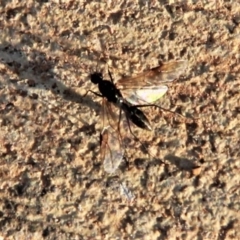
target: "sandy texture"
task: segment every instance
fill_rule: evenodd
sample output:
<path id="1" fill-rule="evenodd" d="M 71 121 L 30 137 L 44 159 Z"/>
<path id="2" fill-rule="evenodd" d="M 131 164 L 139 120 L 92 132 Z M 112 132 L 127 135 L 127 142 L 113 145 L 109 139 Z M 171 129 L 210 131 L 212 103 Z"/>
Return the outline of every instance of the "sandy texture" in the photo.
<path id="1" fill-rule="evenodd" d="M 0 4 L 0 220 L 0 239 L 205 239 L 240 239 L 240 64 L 240 1 L 101 1 L 37 1 L 4 1 Z M 159 101 L 159 105 L 190 117 L 186 119 L 155 109 L 144 109 L 153 125 L 154 131 L 150 132 L 135 130 L 140 139 L 148 147 L 148 151 L 139 143 L 130 138 L 127 153 L 129 165 L 123 163 L 116 175 L 110 176 L 104 172 L 99 151 L 100 118 L 101 99 L 90 94 L 83 98 L 85 91 L 93 87 L 88 76 L 95 70 L 102 71 L 108 80 L 107 67 L 111 68 L 115 81 L 124 75 L 130 76 L 150 67 L 155 67 L 159 63 L 173 60 L 188 60 L 188 67 L 184 75 L 170 86 L 168 93 Z"/>

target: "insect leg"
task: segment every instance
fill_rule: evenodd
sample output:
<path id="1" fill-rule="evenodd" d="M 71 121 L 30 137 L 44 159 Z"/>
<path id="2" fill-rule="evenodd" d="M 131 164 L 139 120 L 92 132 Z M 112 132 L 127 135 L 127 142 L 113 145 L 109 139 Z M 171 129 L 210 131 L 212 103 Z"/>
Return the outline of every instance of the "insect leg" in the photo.
<path id="1" fill-rule="evenodd" d="M 155 104 L 145 104 L 141 105 L 135 105 L 133 106 L 138 108 L 139 106 L 139 108 L 144 107 L 156 107 L 164 111 L 169 112 L 173 114 L 176 114 L 184 118 L 188 118 L 187 117 L 179 113 L 172 111 L 168 109 L 166 109 Z"/>
<path id="2" fill-rule="evenodd" d="M 118 123 L 118 130 L 120 134 L 120 125 L 122 113 L 122 109 L 120 108 L 119 118 Z"/>
<path id="3" fill-rule="evenodd" d="M 139 138 L 133 133 L 131 128 L 129 119 L 126 115 L 128 127 L 130 132 L 137 141 L 139 141 L 143 146 L 143 144 Z"/>
<path id="4" fill-rule="evenodd" d="M 87 90 L 87 92 L 82 96 L 84 97 L 90 92 L 99 97 L 103 97 L 102 98 L 104 97 L 100 94 L 91 90 Z"/>
<path id="5" fill-rule="evenodd" d="M 150 156 L 152 156 L 149 152 L 149 151 L 145 145 L 133 132 L 131 128 L 130 122 L 128 116 L 126 115 L 128 127 L 131 134 L 135 139 L 136 140 L 140 142 L 140 143 L 145 149 Z"/>
<path id="6" fill-rule="evenodd" d="M 108 72 L 111 82 L 114 83 L 110 70 L 108 68 Z"/>

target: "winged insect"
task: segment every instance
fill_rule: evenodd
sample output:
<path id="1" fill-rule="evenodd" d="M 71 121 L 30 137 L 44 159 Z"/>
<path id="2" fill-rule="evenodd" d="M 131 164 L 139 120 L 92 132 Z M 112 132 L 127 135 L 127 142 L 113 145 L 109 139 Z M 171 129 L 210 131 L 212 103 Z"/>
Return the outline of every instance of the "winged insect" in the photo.
<path id="1" fill-rule="evenodd" d="M 171 82 L 180 76 L 187 66 L 187 61 L 175 61 L 166 63 L 146 71 L 134 77 L 130 77 L 121 79 L 115 84 L 109 70 L 110 81 L 103 79 L 102 73 L 96 72 L 90 75 L 91 82 L 98 85 L 99 93 L 89 90 L 88 90 L 86 94 L 90 91 L 96 95 L 103 98 L 103 129 L 101 135 L 101 153 L 104 164 L 105 171 L 111 173 L 115 172 L 124 157 L 124 149 L 120 129 L 120 123 L 123 111 L 125 114 L 129 129 L 132 135 L 139 140 L 130 128 L 130 122 L 131 122 L 140 128 L 148 130 L 152 130 L 150 123 L 143 111 L 138 108 L 143 107 L 155 106 L 161 109 L 172 112 L 154 104 L 167 92 L 168 88 L 165 84 Z M 114 105 L 118 107 L 120 111 L 118 120 L 118 124 L 110 106 Z M 104 121 L 107 117 L 108 122 Z"/>

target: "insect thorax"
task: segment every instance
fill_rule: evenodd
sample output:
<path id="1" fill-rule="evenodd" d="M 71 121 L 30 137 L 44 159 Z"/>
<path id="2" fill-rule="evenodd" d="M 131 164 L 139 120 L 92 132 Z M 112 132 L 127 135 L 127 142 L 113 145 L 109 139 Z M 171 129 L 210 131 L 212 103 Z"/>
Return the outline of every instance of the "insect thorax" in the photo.
<path id="1" fill-rule="evenodd" d="M 99 90 L 104 97 L 110 102 L 116 103 L 120 100 L 118 99 L 123 97 L 122 96 L 120 92 L 115 86 L 112 82 L 108 81 L 102 81 L 101 85 L 100 83 L 99 86 Z"/>

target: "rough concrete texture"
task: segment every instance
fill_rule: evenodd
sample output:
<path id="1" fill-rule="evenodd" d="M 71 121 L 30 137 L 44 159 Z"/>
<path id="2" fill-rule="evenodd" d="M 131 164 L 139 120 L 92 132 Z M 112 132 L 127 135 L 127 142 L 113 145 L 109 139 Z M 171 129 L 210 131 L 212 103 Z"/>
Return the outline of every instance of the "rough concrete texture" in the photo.
<path id="1" fill-rule="evenodd" d="M 113 1 L 29 1 L 5 0 L 0 3 L 0 165 L 0 239 L 192 239 L 240 239 L 240 72 L 240 1 Z M 128 163 L 123 162 L 114 176 L 104 172 L 100 152 L 99 137 L 101 130 L 101 99 L 91 94 L 83 97 L 87 89 L 95 89 L 88 77 L 92 71 L 102 71 L 105 78 L 109 79 L 106 69 L 110 69 L 116 81 L 122 77 L 135 75 L 160 63 L 175 60 L 188 60 L 188 66 L 184 74 L 170 85 L 168 93 L 158 102 L 159 106 L 184 114 L 186 118 L 154 108 L 145 108 L 144 111 L 155 128 L 151 133 L 140 129 L 134 129 L 141 142 L 130 137 L 126 150 Z"/>

